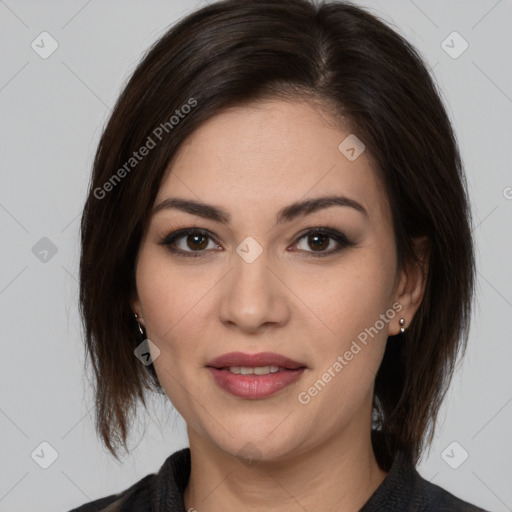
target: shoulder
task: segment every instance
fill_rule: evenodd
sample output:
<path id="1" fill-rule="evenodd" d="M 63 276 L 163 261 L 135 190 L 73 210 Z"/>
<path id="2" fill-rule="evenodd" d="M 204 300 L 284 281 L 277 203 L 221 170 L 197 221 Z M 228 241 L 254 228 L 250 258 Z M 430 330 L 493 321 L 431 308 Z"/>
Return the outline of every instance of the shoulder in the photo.
<path id="1" fill-rule="evenodd" d="M 167 458 L 157 473 L 147 475 L 125 490 L 82 505 L 68 512 L 143 512 L 154 510 L 154 505 L 163 502 L 172 505 L 172 510 L 183 510 L 182 494 L 187 484 L 190 471 L 190 448 L 184 448 L 174 453 Z"/>
<path id="2" fill-rule="evenodd" d="M 423 510 L 435 510 L 441 512 L 489 512 L 461 499 L 439 486 L 427 481 L 420 476 L 424 506 Z"/>
<path id="3" fill-rule="evenodd" d="M 398 452 L 395 457 L 387 475 L 381 484 L 359 512 L 379 512 L 383 511 L 404 512 L 483 512 L 487 511 L 461 499 L 441 487 L 430 482 L 420 475 L 412 461 L 405 454 Z"/>
<path id="4" fill-rule="evenodd" d="M 90 502 L 82 505 L 69 511 L 70 512 L 119 512 L 127 510 L 141 510 L 149 509 L 150 501 L 150 496 L 149 492 L 152 483 L 156 477 L 155 473 L 146 476 L 125 490 Z"/>

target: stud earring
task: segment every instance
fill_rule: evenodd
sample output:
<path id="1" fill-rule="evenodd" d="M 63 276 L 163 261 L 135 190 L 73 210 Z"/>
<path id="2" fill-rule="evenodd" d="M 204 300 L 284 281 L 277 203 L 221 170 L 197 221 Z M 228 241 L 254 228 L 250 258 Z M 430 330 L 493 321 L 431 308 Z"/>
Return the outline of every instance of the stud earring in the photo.
<path id="1" fill-rule="evenodd" d="M 146 336 L 144 334 L 144 333 L 143 329 L 141 325 L 137 319 L 138 319 L 138 316 L 135 312 L 134 316 L 138 326 L 139 331 L 142 337 Z"/>
<path id="2" fill-rule="evenodd" d="M 405 326 L 404 328 L 405 322 L 404 318 L 400 318 L 399 322 L 400 326 L 400 332 L 403 333 L 405 332 Z"/>

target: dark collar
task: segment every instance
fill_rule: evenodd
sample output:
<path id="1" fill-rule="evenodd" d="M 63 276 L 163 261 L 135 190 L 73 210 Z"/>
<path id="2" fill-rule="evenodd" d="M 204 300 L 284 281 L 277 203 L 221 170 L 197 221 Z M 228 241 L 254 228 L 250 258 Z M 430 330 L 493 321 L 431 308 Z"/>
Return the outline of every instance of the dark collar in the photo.
<path id="1" fill-rule="evenodd" d="M 395 457 L 384 480 L 361 509 L 360 512 L 409 512 L 444 511 L 487 512 L 461 500 L 440 487 L 429 482 L 420 475 L 411 461 L 400 451 Z M 189 478 L 191 466 L 190 449 L 185 448 L 172 454 L 165 462 L 152 482 L 151 489 L 152 512 L 186 512 L 183 497 Z"/>

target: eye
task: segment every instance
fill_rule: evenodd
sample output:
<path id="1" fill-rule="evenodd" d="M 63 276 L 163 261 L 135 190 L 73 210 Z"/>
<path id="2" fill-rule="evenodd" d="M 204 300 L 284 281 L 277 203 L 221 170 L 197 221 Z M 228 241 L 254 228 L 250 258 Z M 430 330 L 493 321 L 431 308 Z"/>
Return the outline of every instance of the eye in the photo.
<path id="1" fill-rule="evenodd" d="M 311 251 L 306 249 L 300 248 L 301 251 L 305 252 L 307 257 L 324 257 L 338 252 L 347 247 L 355 245 L 342 233 L 329 228 L 314 228 L 316 229 L 311 229 L 301 235 L 295 244 L 299 244 L 303 241 L 303 246 L 308 246 L 314 249 Z M 331 250 L 327 250 L 330 246 Z"/>
<path id="2" fill-rule="evenodd" d="M 162 240 L 161 244 L 166 246 L 172 253 L 188 257 L 197 257 L 204 256 L 205 251 L 208 249 L 218 250 L 220 247 L 213 239 L 207 231 L 199 229 L 183 229 L 169 234 Z"/>
<path id="3" fill-rule="evenodd" d="M 213 238 L 208 231 L 201 229 L 182 229 L 168 234 L 160 243 L 165 246 L 171 252 L 179 256 L 192 257 L 201 257 L 206 256 L 207 251 L 214 250 L 222 250 L 221 246 L 215 242 Z M 343 233 L 332 229 L 323 227 L 311 229 L 301 234 L 295 243 L 295 246 L 302 244 L 310 247 L 314 250 L 309 250 L 299 247 L 299 251 L 303 253 L 307 257 L 325 257 L 338 252 L 347 247 L 356 245 L 348 239 Z"/>

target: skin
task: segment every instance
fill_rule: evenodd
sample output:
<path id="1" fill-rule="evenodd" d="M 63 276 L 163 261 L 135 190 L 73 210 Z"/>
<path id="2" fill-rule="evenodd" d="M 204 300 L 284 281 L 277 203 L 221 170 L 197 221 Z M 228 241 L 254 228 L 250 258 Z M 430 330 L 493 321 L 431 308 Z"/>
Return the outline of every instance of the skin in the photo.
<path id="1" fill-rule="evenodd" d="M 170 197 L 194 199 L 226 209 L 232 217 L 228 225 L 174 209 L 161 209 L 151 219 L 139 250 L 136 269 L 137 295 L 131 303 L 149 338 L 162 351 L 153 363 L 161 385 L 187 424 L 192 461 L 191 475 L 185 494 L 185 506 L 201 512 L 224 510 L 330 510 L 357 511 L 384 480 L 386 473 L 378 467 L 370 441 L 372 395 L 375 377 L 389 336 L 399 333 L 399 318 L 404 317 L 407 327 L 420 304 L 425 284 L 422 269 L 412 264 L 398 270 L 390 209 L 382 186 L 365 153 L 350 162 L 337 148 L 351 130 L 335 126 L 318 107 L 306 102 L 273 99 L 229 109 L 208 120 L 184 142 L 161 185 L 155 205 Z M 251 400 L 234 397 L 216 385 L 205 364 L 215 357 L 231 351 L 280 353 L 308 366 L 299 381 L 267 398 Z M 352 341 L 397 302 L 402 308 L 306 406 L 298 401 L 298 393 L 306 391 L 350 348 Z M 277 225 L 277 211 L 293 202 L 327 195 L 343 195 L 361 203 L 368 215 L 348 206 L 332 206 Z M 161 241 L 171 232 L 184 228 L 201 228 L 210 232 L 212 238 L 200 239 L 202 257 L 190 257 L 175 255 Z M 323 239 L 320 251 L 301 234 L 305 229 L 328 227 L 344 234 L 355 244 L 323 257 L 306 257 L 319 252 L 328 253 L 340 246 L 333 238 Z M 263 252 L 250 264 L 234 251 L 248 235 L 256 240 Z M 173 244 L 177 250 L 196 252 L 193 237 L 184 235 Z"/>

